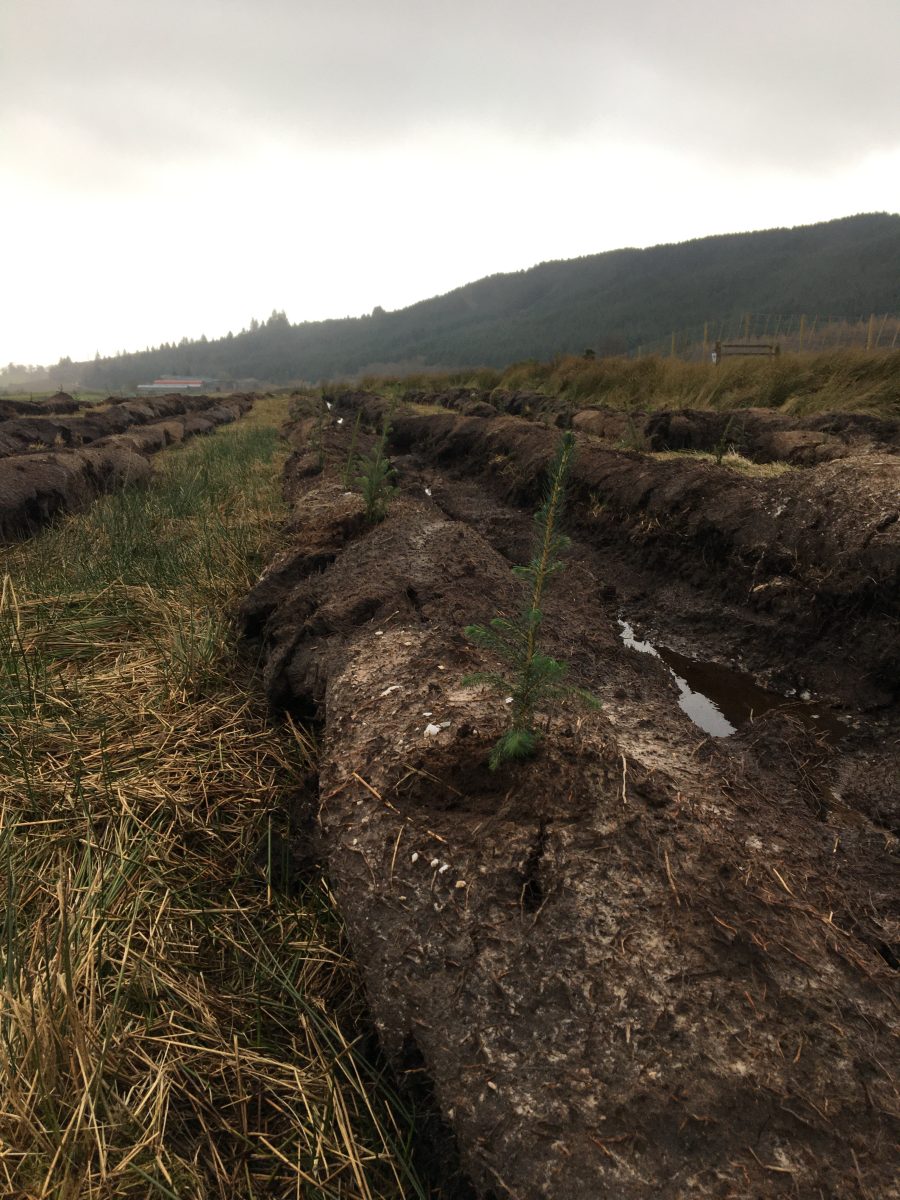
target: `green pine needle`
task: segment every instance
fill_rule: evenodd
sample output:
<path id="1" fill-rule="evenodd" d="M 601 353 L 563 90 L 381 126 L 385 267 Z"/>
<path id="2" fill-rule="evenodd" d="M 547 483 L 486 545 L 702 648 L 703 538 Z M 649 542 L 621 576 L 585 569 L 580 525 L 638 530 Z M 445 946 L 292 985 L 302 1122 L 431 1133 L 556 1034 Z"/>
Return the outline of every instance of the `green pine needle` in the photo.
<path id="1" fill-rule="evenodd" d="M 569 539 L 559 532 L 558 527 L 564 502 L 566 481 L 574 452 L 574 435 L 567 431 L 562 437 L 548 476 L 548 484 L 544 499 L 535 516 L 535 537 L 531 562 L 513 568 L 513 573 L 526 585 L 527 591 L 521 610 L 515 617 L 497 616 L 487 625 L 465 626 L 465 633 L 472 642 L 493 654 L 506 666 L 506 672 L 480 672 L 464 677 L 463 684 L 488 686 L 506 697 L 509 705 L 509 727 L 493 749 L 488 762 L 492 770 L 507 762 L 530 757 L 536 752 L 539 736 L 534 726 L 536 710 L 547 700 L 571 696 L 597 707 L 597 701 L 584 691 L 566 684 L 567 666 L 542 652 L 538 645 L 543 619 L 541 601 L 547 581 L 565 566 L 559 556 L 569 545 Z"/>

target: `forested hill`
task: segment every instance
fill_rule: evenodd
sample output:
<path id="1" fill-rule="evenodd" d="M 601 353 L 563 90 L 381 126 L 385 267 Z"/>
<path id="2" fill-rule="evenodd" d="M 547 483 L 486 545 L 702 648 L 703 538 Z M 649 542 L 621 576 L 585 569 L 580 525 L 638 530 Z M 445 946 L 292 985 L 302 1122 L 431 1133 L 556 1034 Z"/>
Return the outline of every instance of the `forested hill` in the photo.
<path id="1" fill-rule="evenodd" d="M 495 275 L 398 311 L 294 325 L 280 312 L 238 334 L 211 341 L 188 342 L 84 364 L 77 370 L 82 386 L 123 387 L 171 373 L 223 379 L 316 380 L 355 373 L 375 364 L 502 366 L 525 358 L 546 358 L 591 347 L 599 353 L 619 353 L 666 339 L 671 331 L 745 312 L 806 314 L 856 319 L 862 314 L 900 311 L 900 215 L 868 214 L 802 227 L 712 237 L 646 249 L 625 249 L 564 261 L 548 262 L 516 273 Z"/>

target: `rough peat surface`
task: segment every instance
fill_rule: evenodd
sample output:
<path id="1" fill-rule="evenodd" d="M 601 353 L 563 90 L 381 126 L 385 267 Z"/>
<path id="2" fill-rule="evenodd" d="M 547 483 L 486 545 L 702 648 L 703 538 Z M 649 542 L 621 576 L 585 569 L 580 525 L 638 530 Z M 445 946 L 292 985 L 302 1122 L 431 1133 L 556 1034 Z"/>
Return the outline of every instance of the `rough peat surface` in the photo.
<path id="1" fill-rule="evenodd" d="M 749 478 L 711 463 L 654 459 L 651 455 L 609 449 L 581 439 L 572 479 L 573 521 L 592 543 L 620 559 L 655 573 L 659 588 L 677 577 L 689 586 L 714 592 L 722 603 L 741 605 L 747 621 L 765 628 L 770 657 L 787 653 L 808 661 L 815 689 L 875 706 L 898 702 L 900 689 L 900 457 L 858 454 L 773 478 Z M 411 452 L 458 476 L 474 476 L 498 498 L 516 504 L 534 505 L 558 435 L 543 427 L 509 417 L 492 420 L 402 412 L 395 415 L 391 443 L 399 453 Z"/>
<path id="2" fill-rule="evenodd" d="M 252 404 L 252 396 L 232 396 L 224 403 L 211 403 L 209 398 L 171 396 L 118 404 L 61 424 L 66 418 L 37 418 L 0 422 L 0 541 L 30 536 L 59 513 L 80 510 L 99 495 L 121 486 L 145 482 L 153 471 L 146 457 L 186 438 L 239 418 Z M 30 450 L 25 447 L 60 444 L 52 451 Z M 4 436 L 12 448 L 4 452 Z"/>
<path id="3" fill-rule="evenodd" d="M 821 413 L 798 417 L 759 407 L 735 410 L 689 409 L 658 410 L 642 408 L 639 403 L 630 410 L 597 406 L 582 408 L 564 396 L 549 396 L 540 392 L 494 390 L 485 392 L 459 387 L 440 392 L 410 391 L 404 395 L 404 403 L 444 407 L 462 415 L 489 418 L 502 414 L 525 417 L 557 427 L 570 427 L 613 444 L 640 444 L 650 451 L 688 451 L 713 452 L 729 447 L 758 463 L 784 462 L 799 466 L 807 466 L 858 453 L 900 453 L 900 420 L 861 413 Z"/>
<path id="4" fill-rule="evenodd" d="M 230 396 L 223 402 L 209 396 L 172 394 L 132 400 L 128 399 L 111 402 L 105 406 L 90 408 L 78 415 L 45 415 L 53 409 L 42 408 L 39 414 L 34 411 L 0 420 L 0 458 L 44 448 L 76 447 L 95 443 L 101 439 L 123 433 L 132 426 L 149 424 L 194 413 L 204 413 L 214 424 L 233 419 L 233 408 L 238 407 L 242 412 L 247 396 Z"/>
<path id="5" fill-rule="evenodd" d="M 491 665 L 463 636 L 462 626 L 515 608 L 522 600 L 509 566 L 528 550 L 531 506 L 554 439 L 536 426 L 400 412 L 392 418 L 403 491 L 380 526 L 365 526 L 359 497 L 345 492 L 333 468 L 315 474 L 300 423 L 285 485 L 295 504 L 282 552 L 245 602 L 244 629 L 262 642 L 269 694 L 275 704 L 323 721 L 319 824 L 322 846 L 384 1044 L 396 1064 L 430 1080 L 477 1196 L 488 1197 L 895 1196 L 897 992 L 896 838 L 837 801 L 836 782 L 866 748 L 864 740 L 835 747 L 787 714 L 774 713 L 725 740 L 704 737 L 673 702 L 674 684 L 659 660 L 623 651 L 615 624 L 615 593 L 597 572 L 607 554 L 616 566 L 613 529 L 598 537 L 587 511 L 601 482 L 617 500 L 618 539 L 653 572 L 661 549 L 638 535 L 652 497 L 682 497 L 683 530 L 691 529 L 691 496 L 704 480 L 665 472 L 642 483 L 633 456 L 581 457 L 575 470 L 571 561 L 546 604 L 547 649 L 569 663 L 574 680 L 604 701 L 599 714 L 563 705 L 541 715 L 545 739 L 534 761 L 494 774 L 485 759 L 506 718 L 503 697 L 461 686 L 464 674 Z M 837 537 L 848 543 L 864 528 L 873 499 L 865 489 Z M 715 569 L 752 576 L 735 530 Z M 796 538 L 802 579 L 827 551 Z M 856 602 L 863 567 L 853 563 L 836 593 Z M 330 428 L 326 462 L 340 466 L 348 435 Z M 751 499 L 743 493 L 730 509 L 724 484 L 711 510 L 737 513 Z M 885 796 L 892 786 L 889 746 L 882 744 Z M 685 533 L 681 565 L 697 552 Z M 366 398 L 368 417 L 378 421 L 380 405 Z"/>
<path id="6" fill-rule="evenodd" d="M 51 413 L 75 413 L 82 407 L 81 403 L 65 392 L 58 392 L 52 396 L 36 400 L 27 400 L 20 398 L 0 398 L 0 421 L 19 415 L 41 416 Z"/>

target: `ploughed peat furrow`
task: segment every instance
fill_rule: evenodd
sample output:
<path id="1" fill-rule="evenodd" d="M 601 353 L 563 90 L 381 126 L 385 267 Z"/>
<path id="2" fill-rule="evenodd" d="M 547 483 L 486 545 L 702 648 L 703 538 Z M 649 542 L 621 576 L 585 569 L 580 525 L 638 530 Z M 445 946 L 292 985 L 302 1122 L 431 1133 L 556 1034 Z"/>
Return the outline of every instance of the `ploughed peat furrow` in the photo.
<path id="1" fill-rule="evenodd" d="M 21 415 L 32 416 L 41 416 L 57 413 L 74 413 L 85 406 L 66 392 L 59 392 L 54 395 L 38 400 L 26 400 L 18 398 L 0 398 L 0 420 L 5 420 L 9 418 Z"/>
<path id="2" fill-rule="evenodd" d="M 570 658 L 576 682 L 640 680 L 654 727 L 644 740 L 606 715 L 557 705 L 540 718 L 546 736 L 535 760 L 493 774 L 484 765 L 507 712 L 502 698 L 461 686 L 464 674 L 493 665 L 466 641 L 461 626 L 516 607 L 521 599 L 507 562 L 471 526 L 449 519 L 426 498 L 399 497 L 381 526 L 364 526 L 360 500 L 329 475 L 310 476 L 301 456 L 287 485 L 296 502 L 283 550 L 243 605 L 245 629 L 262 642 L 269 693 L 275 703 L 323 720 L 319 824 L 330 876 L 366 983 L 372 1013 L 393 1063 L 428 1085 L 456 1136 L 462 1163 L 477 1197 L 528 1200 L 725 1196 L 900 1196 L 893 1173 L 895 978 L 884 950 L 894 876 L 868 837 L 840 835 L 812 814 L 790 756 L 775 768 L 749 741 L 736 749 L 689 737 L 650 659 L 625 656 L 589 589 L 561 578 L 545 620 L 547 650 Z M 669 738 L 667 759 L 652 751 Z"/>
<path id="3" fill-rule="evenodd" d="M 124 403 L 77 418 L 19 420 L 0 423 L 0 439 L 4 438 L 4 426 L 16 426 L 16 434 L 8 434 L 10 446 L 63 443 L 61 448 L 51 451 L 6 450 L 6 457 L 0 457 L 0 541 L 30 536 L 59 513 L 75 511 L 89 505 L 96 496 L 124 485 L 145 482 L 153 472 L 146 456 L 240 417 L 254 403 L 251 396 L 230 396 L 222 403 L 206 397 L 170 396 Z"/>
<path id="4" fill-rule="evenodd" d="M 900 457 L 857 454 L 773 478 L 751 478 L 704 461 L 659 460 L 640 454 L 611 450 L 581 436 L 572 477 L 572 518 L 584 539 L 656 576 L 662 590 L 675 578 L 742 611 L 771 661 L 783 655 L 806 664 L 814 687 L 832 699 L 862 707 L 895 705 L 900 695 Z M 391 448 L 461 476 L 472 476 L 505 501 L 533 507 L 540 496 L 544 468 L 553 456 L 559 434 L 534 423 L 506 417 L 489 420 L 445 414 L 416 414 L 402 407 L 392 415 Z M 348 392 L 336 400 L 337 410 L 350 411 L 362 403 L 367 420 L 377 426 L 388 407 L 383 398 Z"/>
<path id="5" fill-rule="evenodd" d="M 648 452 L 673 451 L 715 452 L 728 447 L 758 463 L 781 462 L 806 467 L 864 452 L 882 454 L 900 454 L 900 420 L 859 413 L 820 413 L 799 418 L 760 408 L 721 411 L 701 409 L 655 410 L 636 407 L 630 411 L 595 406 L 581 409 L 573 401 L 536 392 L 495 390 L 483 393 L 462 387 L 440 392 L 408 391 L 403 398 L 406 403 L 440 405 L 465 416 L 489 418 L 499 415 L 521 416 L 560 428 L 571 427 L 611 443 L 642 444 Z"/>
<path id="6" fill-rule="evenodd" d="M 131 400 L 122 400 L 75 415 L 21 415 L 0 421 L 0 458 L 45 448 L 76 447 L 96 443 L 102 439 L 122 433 L 131 428 L 190 414 L 210 413 L 225 410 L 219 401 L 208 396 L 172 394 Z M 244 397 L 227 397 L 226 406 L 240 403 Z"/>

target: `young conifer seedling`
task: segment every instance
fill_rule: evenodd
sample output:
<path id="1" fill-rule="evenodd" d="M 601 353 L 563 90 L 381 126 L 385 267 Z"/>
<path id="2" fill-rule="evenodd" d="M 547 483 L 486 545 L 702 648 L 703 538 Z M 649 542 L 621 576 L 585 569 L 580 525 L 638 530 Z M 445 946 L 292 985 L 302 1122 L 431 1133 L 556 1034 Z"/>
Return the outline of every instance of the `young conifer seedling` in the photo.
<path id="1" fill-rule="evenodd" d="M 365 505 L 365 519 L 374 525 L 385 518 L 389 501 L 396 489 L 392 481 L 395 473 L 389 462 L 387 455 L 387 442 L 390 431 L 390 414 L 384 420 L 381 434 L 371 452 L 359 460 L 360 473 L 357 479 Z"/>
<path id="2" fill-rule="evenodd" d="M 345 489 L 350 490 L 354 477 L 354 472 L 357 467 L 357 450 L 359 431 L 363 412 L 362 408 L 358 408 L 354 423 L 348 455 L 342 475 L 342 482 Z"/>
<path id="3" fill-rule="evenodd" d="M 324 470 L 326 458 L 325 439 L 325 429 L 328 410 L 329 406 L 323 393 L 318 403 L 315 422 L 310 440 L 317 457 L 318 469 L 320 473 Z"/>
<path id="4" fill-rule="evenodd" d="M 574 452 L 574 435 L 568 431 L 562 437 L 555 459 L 550 468 L 544 501 L 535 515 L 535 536 L 531 561 L 526 565 L 513 568 L 514 572 L 527 586 L 522 610 L 514 617 L 497 616 L 486 626 L 466 626 L 465 633 L 472 641 L 495 654 L 504 663 L 505 671 L 481 672 L 465 677 L 465 685 L 487 685 L 509 698 L 509 726 L 491 752 L 488 764 L 493 771 L 505 762 L 529 757 L 536 752 L 539 736 L 535 723 L 535 714 L 540 705 L 557 698 L 576 696 L 595 708 L 598 702 L 588 693 L 565 682 L 567 666 L 542 652 L 539 645 L 543 595 L 549 580 L 565 566 L 559 557 L 570 542 L 559 530 L 567 478 Z"/>

